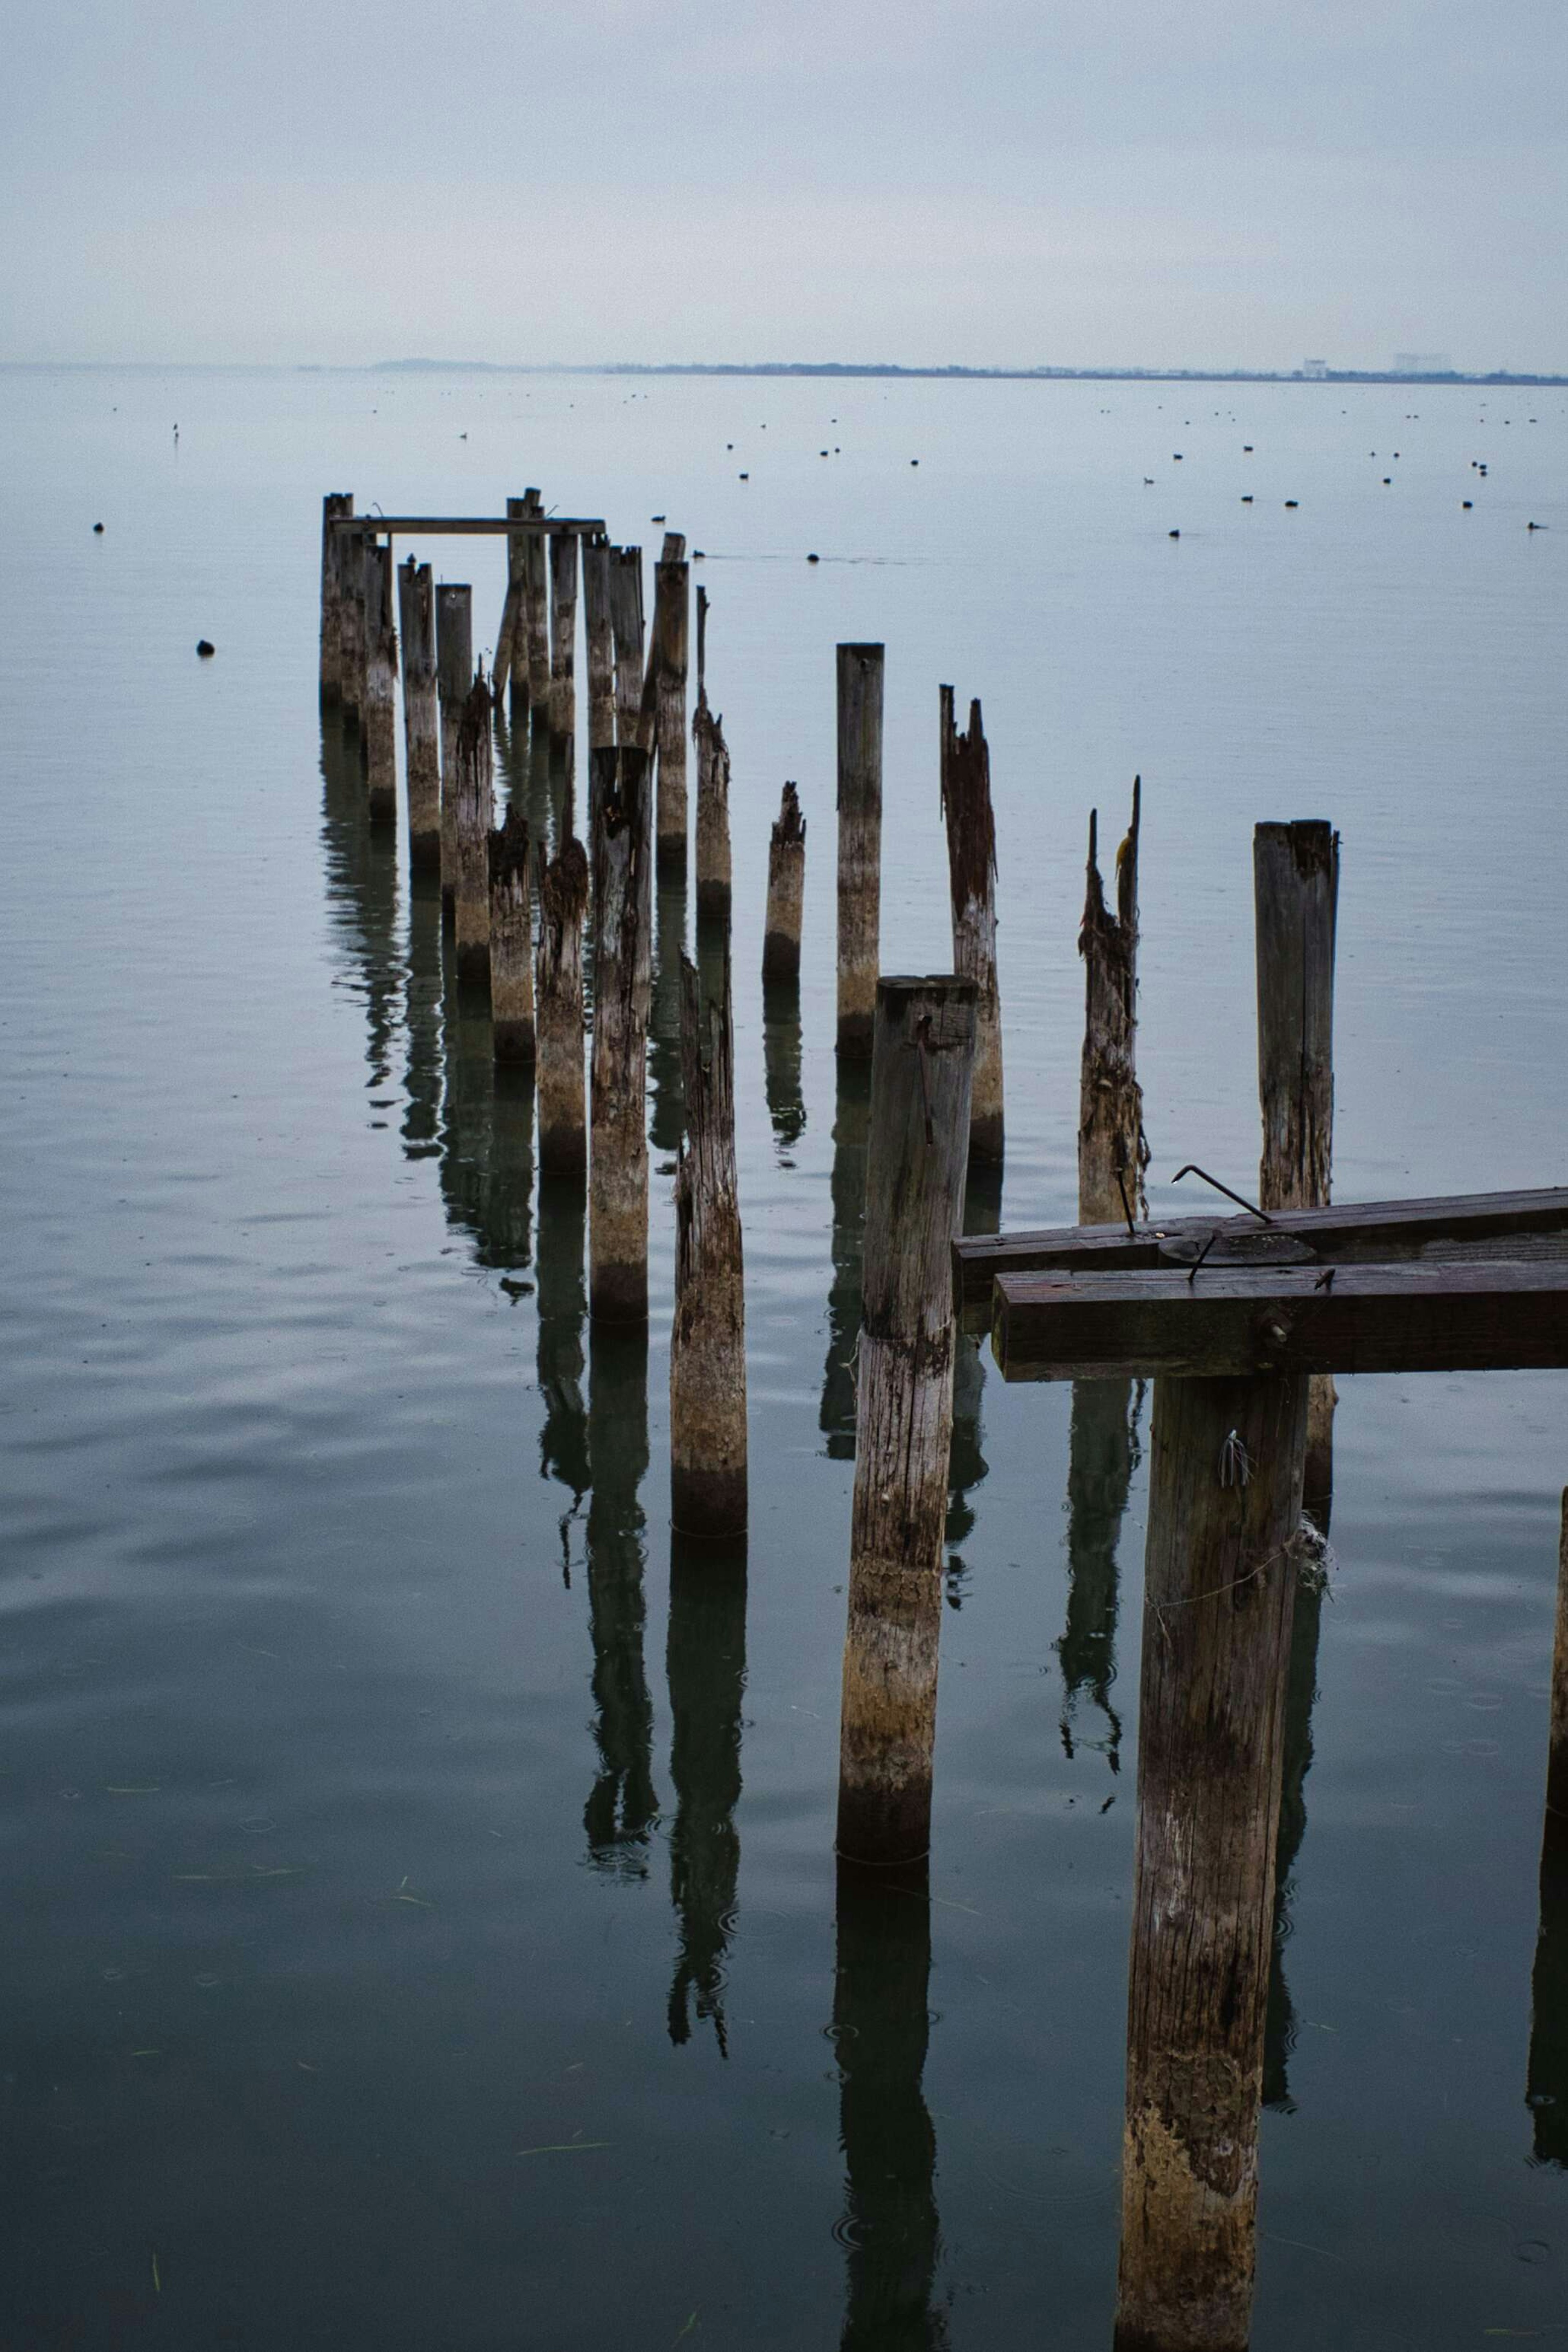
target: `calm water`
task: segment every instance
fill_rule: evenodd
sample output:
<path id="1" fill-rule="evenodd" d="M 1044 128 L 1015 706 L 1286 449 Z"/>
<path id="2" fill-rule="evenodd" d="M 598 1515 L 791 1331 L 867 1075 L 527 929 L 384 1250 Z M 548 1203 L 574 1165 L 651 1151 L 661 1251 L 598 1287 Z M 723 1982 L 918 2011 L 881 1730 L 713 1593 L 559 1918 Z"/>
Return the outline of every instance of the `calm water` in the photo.
<path id="1" fill-rule="evenodd" d="M 1247 1190 L 1257 1169 L 1249 831 L 1259 816 L 1329 815 L 1342 827 L 1336 1182 L 1340 1196 L 1568 1181 L 1562 946 L 1567 402 L 1550 392 L 100 373 L 4 374 L 3 899 L 4 1688 L 5 2352 L 127 2347 L 888 2347 L 1106 2344 L 1114 2287 L 1143 1495 L 1069 1469 L 1070 1392 L 1004 1386 L 974 1355 L 959 1386 L 931 1905 L 836 1915 L 831 1840 L 848 1518 L 860 1097 L 836 1095 L 832 1032 L 833 645 L 888 643 L 885 962 L 941 969 L 950 953 L 935 760 L 938 681 L 984 698 L 998 810 L 1011 1225 L 1071 1216 L 1081 980 L 1075 945 L 1088 807 L 1117 824 L 1144 776 L 1142 1068 L 1157 1180 L 1193 1156 Z M 671 1552 L 666 1459 L 670 1187 L 656 1175 L 647 1348 L 588 1346 L 578 1213 L 532 1182 L 530 1092 L 493 1075 L 485 1022 L 457 999 L 436 908 L 363 821 L 356 761 L 315 711 L 320 493 L 342 486 L 390 510 L 489 510 L 528 484 L 653 550 L 663 514 L 707 555 L 710 685 L 734 757 L 737 1037 L 751 1378 L 752 1531 L 744 1570 Z M 1568 1466 L 1562 1375 L 1343 1381 L 1338 1419 L 1332 1598 L 1300 1629 L 1284 1941 L 1272 2006 L 1255 2341 L 1260 2350 L 1454 2345 L 1561 2328 L 1568 2281 L 1568 1887 L 1537 1884 L 1558 1497 Z M 798 778 L 810 829 L 800 1028 L 756 983 L 767 834 L 784 777 Z M 679 1124 L 666 984 L 652 1052 L 654 1169 L 668 1171 Z M 437 571 L 475 582 L 478 641 L 500 617 L 500 547 L 444 542 Z M 504 772 L 542 815 L 550 772 L 509 737 Z M 667 980 L 688 909 L 661 891 L 658 945 Z"/>

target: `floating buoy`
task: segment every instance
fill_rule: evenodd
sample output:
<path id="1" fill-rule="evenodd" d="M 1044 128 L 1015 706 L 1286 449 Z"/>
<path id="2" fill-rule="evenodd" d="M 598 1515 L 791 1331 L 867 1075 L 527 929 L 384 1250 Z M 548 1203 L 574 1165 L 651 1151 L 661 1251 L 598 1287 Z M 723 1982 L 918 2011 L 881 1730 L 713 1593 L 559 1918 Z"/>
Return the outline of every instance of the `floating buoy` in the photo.
<path id="1" fill-rule="evenodd" d="M 216 646 L 204 637 L 198 641 L 196 650 L 199 657 L 205 659 L 212 657 L 216 652 Z"/>

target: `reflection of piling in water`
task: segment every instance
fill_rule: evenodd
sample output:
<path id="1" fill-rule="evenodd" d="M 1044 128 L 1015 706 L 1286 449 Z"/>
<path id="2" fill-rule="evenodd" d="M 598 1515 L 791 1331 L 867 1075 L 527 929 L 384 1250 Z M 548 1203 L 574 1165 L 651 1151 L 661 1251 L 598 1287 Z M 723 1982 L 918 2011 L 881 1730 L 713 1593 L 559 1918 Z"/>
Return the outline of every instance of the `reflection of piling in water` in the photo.
<path id="1" fill-rule="evenodd" d="M 463 707 L 457 740 L 456 810 L 457 867 L 455 908 L 457 964 L 460 977 L 470 982 L 488 982 L 489 964 L 489 836 L 493 822 L 493 751 L 490 690 L 480 670 Z"/>
<path id="2" fill-rule="evenodd" d="M 615 646 L 610 605 L 610 551 L 607 537 L 602 532 L 588 535 L 582 541 L 582 567 L 587 684 L 589 751 L 613 744 L 616 739 L 616 682 Z"/>
<path id="3" fill-rule="evenodd" d="M 945 2315 L 931 2307 L 942 2239 L 935 2197 L 936 2142 L 921 2082 L 929 2042 L 930 1901 L 924 1864 L 893 1873 L 869 1873 L 840 1861 L 837 1873 L 837 1947 L 833 2029 L 840 2083 L 840 2140 L 846 2162 L 846 2210 L 837 2231 L 847 2252 L 847 2294 L 840 2352 L 942 2352 L 949 2341 Z"/>
<path id="4" fill-rule="evenodd" d="M 828 1297 L 828 1342 L 819 1421 L 830 1459 L 850 1460 L 854 1458 L 856 1423 L 855 1355 L 861 1320 L 861 1283 L 871 1073 L 867 1060 L 840 1056 L 837 1066 L 834 1150 L 830 1181 L 832 1279 Z"/>
<path id="5" fill-rule="evenodd" d="M 570 835 L 544 869 L 540 887 L 540 928 L 537 960 L 536 1035 L 540 1125 L 539 1153 L 542 1171 L 580 1178 L 586 1168 L 587 1146 L 584 1098 L 584 1016 L 583 971 L 583 929 L 588 898 L 588 865 L 582 845 Z"/>
<path id="6" fill-rule="evenodd" d="M 1279 1824 L 1277 1843 L 1271 1967 L 1266 2012 L 1263 2095 L 1266 2106 L 1293 2113 L 1288 2069 L 1297 2041 L 1296 2017 L 1285 1970 L 1285 1949 L 1291 1935 L 1296 1864 L 1307 1826 L 1305 1782 L 1313 1759 L 1312 1720 L 1323 1597 L 1321 1580 L 1304 1573 L 1298 1580 L 1293 1601 L 1291 1642 L 1284 1720 Z M 1308 1461 L 1311 1460 L 1312 1404 L 1310 1395 Z"/>
<path id="7" fill-rule="evenodd" d="M 1535 2160 L 1568 2170 L 1568 1489 L 1562 1498 L 1558 1580 L 1550 1708 L 1546 1800 L 1540 1874 L 1540 1927 L 1533 1974 L 1527 2096 L 1531 2114 Z"/>
<path id="8" fill-rule="evenodd" d="M 994 1161 L 1002 1157 L 1005 1133 L 1002 1033 L 996 958 L 995 849 L 988 753 L 979 700 L 971 701 L 968 730 L 961 733 L 956 727 L 952 688 L 940 688 L 941 802 L 947 833 L 954 970 L 976 984 L 977 1027 L 969 1149 L 975 1157 Z"/>
<path id="9" fill-rule="evenodd" d="M 763 983 L 796 982 L 799 972 L 803 913 L 805 822 L 801 814 L 797 788 L 794 782 L 786 782 L 783 787 L 780 815 L 772 827 L 763 960 Z"/>
<path id="10" fill-rule="evenodd" d="M 406 1044 L 405 1107 L 402 1130 L 405 1158 L 416 1159 L 438 1156 L 443 1052 L 442 919 L 438 879 L 429 875 L 414 877 L 409 894 L 407 963 L 404 1014 Z"/>
<path id="11" fill-rule="evenodd" d="M 1098 811 L 1090 812 L 1085 903 L 1078 943 L 1085 963 L 1086 1020 L 1080 1066 L 1080 1097 L 1078 1154 L 1079 1223 L 1128 1222 L 1146 1213 L 1144 1184 L 1149 1151 L 1143 1130 L 1142 1094 L 1136 1074 L 1139 843 L 1141 827 L 1141 780 L 1134 777 L 1131 824 L 1115 859 L 1115 913 L 1107 907 L 1098 861 Z"/>
<path id="12" fill-rule="evenodd" d="M 681 970 L 681 1055 L 686 1119 L 676 1179 L 676 1289 L 669 1365 L 672 1525 L 691 1537 L 732 1538 L 744 1532 L 749 1507 L 743 1262 L 735 1152 L 732 1024 L 728 960 L 715 994 L 700 987 L 697 968 L 684 961 Z"/>
<path id="13" fill-rule="evenodd" d="M 980 1340 L 963 1330 L 961 1319 L 955 1326 L 952 1422 L 945 1539 L 947 1545 L 946 1595 L 950 1607 L 961 1606 L 969 1570 L 959 1549 L 973 1532 L 975 1516 L 968 1496 L 987 1476 L 988 1467 L 983 1450 L 982 1413 L 984 1382 L 984 1357 Z M 1002 1160 L 973 1157 L 966 1171 L 962 1231 L 967 1235 L 996 1234 L 1000 1230 L 1003 1176 Z"/>
<path id="14" fill-rule="evenodd" d="M 592 1111 L 590 1253 L 590 1307 L 595 1318 L 630 1322 L 646 1320 L 647 1310 L 647 1143 L 645 1113 L 647 1024 L 651 989 L 651 867 L 646 754 L 625 746 L 594 753 L 595 818 L 594 866 L 595 1007 L 591 1073 Z"/>
<path id="15" fill-rule="evenodd" d="M 763 1067 L 765 1101 L 782 1162 L 790 1165 L 787 1156 L 805 1130 L 806 1118 L 802 1083 L 802 1036 L 798 981 L 783 980 L 763 984 Z"/>
<path id="16" fill-rule="evenodd" d="M 884 646 L 844 644 L 837 648 L 837 1050 L 840 1055 L 868 1056 L 871 1051 L 877 981 L 879 968 L 879 868 L 882 788 Z"/>
<path id="17" fill-rule="evenodd" d="M 471 586 L 444 583 L 437 588 L 437 652 L 441 754 L 441 839 L 440 855 L 442 901 L 448 909 L 455 905 L 458 863 L 456 813 L 457 740 L 462 710 L 473 683 Z"/>
<path id="18" fill-rule="evenodd" d="M 485 993 L 464 982 L 449 959 L 444 1003 L 447 1083 L 443 1114 L 440 1183 L 449 1222 L 473 1237 L 476 1264 L 511 1274 L 529 1267 L 531 1255 L 532 1178 L 532 1079 L 530 1068 L 495 1064 L 489 1004 Z"/>
<path id="19" fill-rule="evenodd" d="M 643 1585 L 645 1521 L 637 1492 L 648 1461 L 647 1411 L 647 1328 L 611 1328 L 597 1321 L 592 1325 L 588 1437 L 592 1483 L 587 1528 L 587 1573 L 597 1770 L 584 1818 L 591 1860 L 602 1870 L 625 1876 L 646 1876 L 647 1843 L 658 1811 L 651 1770 L 652 1712 L 644 1664 L 646 1610 Z"/>
<path id="20" fill-rule="evenodd" d="M 1247 1380 L 1161 1378 L 1155 1381 L 1140 1713 L 1137 1862 L 1131 1941 L 1117 2352 L 1246 2352 L 1255 2262 L 1258 2126 L 1284 1714 L 1307 1411 L 1305 1381 L 1268 1374 Z"/>
<path id="21" fill-rule="evenodd" d="M 535 1024 L 530 842 L 528 826 L 515 803 L 508 810 L 504 825 L 489 835 L 489 963 L 491 996 L 493 1048 L 497 1062 L 532 1063 L 535 1054 Z"/>
<path id="22" fill-rule="evenodd" d="M 365 563 L 366 661 L 366 700 L 363 717 L 369 814 L 374 823 L 396 823 L 396 747 L 397 638 L 393 614 L 392 547 L 371 543 L 367 545 Z"/>
<path id="23" fill-rule="evenodd" d="M 929 1848 L 943 1544 L 952 1417 L 952 1242 L 962 1213 L 975 1031 L 974 983 L 942 975 L 878 981 L 857 1397 L 856 1466 L 842 1689 L 837 1850 L 850 1859 L 883 1865 L 902 1864 Z"/>
<path id="24" fill-rule="evenodd" d="M 567 1525 L 590 1486 L 590 1456 L 584 1386 L 586 1294 L 584 1275 L 585 1200 L 581 1182 L 541 1171 L 538 1202 L 537 1273 L 537 1376 L 543 1413 L 541 1433 L 541 1475 L 564 1486 L 573 1501 L 562 1522 L 563 1547 Z"/>
<path id="25" fill-rule="evenodd" d="M 365 809 L 358 743 L 342 716 L 328 713 L 321 721 L 322 831 L 328 902 L 364 998 L 368 1031 L 367 1050 L 372 1090 L 378 1090 L 389 1082 L 402 978 L 396 940 L 398 878 L 395 843 L 382 827 L 372 827 Z"/>
<path id="26" fill-rule="evenodd" d="M 435 610 L 431 567 L 410 556 L 398 572 L 399 623 L 402 638 L 403 699 L 410 866 L 417 871 L 438 870 L 440 851 L 439 725 L 435 635 Z"/>
<path id="27" fill-rule="evenodd" d="M 1078 1703 L 1086 1694 L 1105 1718 L 1105 1732 L 1083 1744 L 1104 1750 L 1114 1773 L 1120 1767 L 1121 1723 L 1110 1698 L 1116 1674 L 1115 1643 L 1119 1606 L 1118 1544 L 1137 1454 L 1131 1381 L 1110 1380 L 1074 1381 L 1069 1438 L 1067 1621 L 1056 1648 L 1063 1680 L 1061 1739 L 1069 1760 L 1083 1736 L 1078 1726 Z"/>
<path id="28" fill-rule="evenodd" d="M 728 2055 L 723 1999 L 726 1958 L 736 1909 L 740 1846 L 734 1816 L 741 1791 L 742 1708 L 746 1681 L 746 1554 L 744 1545 L 692 1544 L 672 1537 L 667 1670 L 671 1721 L 670 1771 L 677 1809 L 670 1838 L 671 1898 L 678 1924 L 679 1947 L 668 2011 L 669 2040 L 679 2045 L 690 2039 L 692 2019 L 711 2022 L 721 2053 Z"/>

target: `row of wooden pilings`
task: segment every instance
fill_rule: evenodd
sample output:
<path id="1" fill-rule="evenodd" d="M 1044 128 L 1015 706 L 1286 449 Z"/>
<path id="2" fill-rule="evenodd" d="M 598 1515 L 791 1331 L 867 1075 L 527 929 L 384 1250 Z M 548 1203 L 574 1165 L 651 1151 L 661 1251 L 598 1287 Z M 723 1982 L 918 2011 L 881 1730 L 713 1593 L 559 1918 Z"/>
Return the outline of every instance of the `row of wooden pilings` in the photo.
<path id="1" fill-rule="evenodd" d="M 1283 1711 L 1304 1481 L 1326 1500 L 1330 1389 L 1274 1378 L 1156 1381 L 1146 1576 L 1118 2345 L 1125 2352 L 1238 2352 L 1247 2336 Z M 679 535 L 668 534 L 657 567 L 651 644 L 645 645 L 640 551 L 583 540 L 591 856 L 576 837 L 571 786 L 554 856 L 539 862 L 517 811 L 493 824 L 492 709 L 509 688 L 564 740 L 574 737 L 578 536 L 540 529 L 537 492 L 508 505 L 519 522 L 492 675 L 473 667 L 471 596 L 411 560 L 398 572 L 411 859 L 441 874 L 463 976 L 489 984 L 497 1058 L 535 1061 L 542 1170 L 588 1181 L 590 1315 L 609 1325 L 647 1321 L 648 1181 L 645 1083 L 652 957 L 651 868 L 686 863 L 688 566 Z M 1000 1160 L 1005 1136 L 990 768 L 978 704 L 961 733 L 951 688 L 941 689 L 938 742 L 952 899 L 954 972 L 900 979 L 879 972 L 883 648 L 837 648 L 837 1052 L 871 1062 L 849 1592 L 843 1678 L 837 1843 L 841 1871 L 923 1875 L 929 1847 L 956 1327 L 950 1262 L 971 1158 Z M 681 1045 L 686 1129 L 676 1175 L 676 1303 L 671 1351 L 671 1518 L 685 1533 L 733 1537 L 747 1520 L 743 1248 L 735 1165 L 733 1044 L 727 943 L 714 993 L 682 959 Z M 1255 844 L 1264 1207 L 1327 1201 L 1331 1151 L 1331 1020 L 1338 836 L 1317 823 L 1259 826 Z M 1092 823 L 1082 932 L 1088 992 L 1078 1136 L 1080 1220 L 1134 1223 L 1148 1162 L 1137 1066 L 1138 786 L 1108 906 Z M 323 568 L 322 691 L 359 717 L 372 819 L 395 817 L 397 637 L 390 618 L 390 563 L 368 530 L 328 532 Z M 706 694 L 706 599 L 698 596 L 698 913 L 723 923 L 730 911 L 729 751 Z M 805 826 L 793 782 L 773 832 L 763 963 L 768 979 L 798 974 Z M 594 971 L 592 1055 L 584 1105 L 584 926 Z M 1308 1473 L 1309 1418 L 1315 1419 L 1319 1465 Z"/>

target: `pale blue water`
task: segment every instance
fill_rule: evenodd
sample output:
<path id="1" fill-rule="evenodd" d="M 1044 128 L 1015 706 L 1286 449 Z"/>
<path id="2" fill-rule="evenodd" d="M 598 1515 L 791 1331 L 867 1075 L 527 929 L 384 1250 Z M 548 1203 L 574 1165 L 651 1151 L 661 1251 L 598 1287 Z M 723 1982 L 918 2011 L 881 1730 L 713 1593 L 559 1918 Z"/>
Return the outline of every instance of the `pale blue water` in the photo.
<path id="1" fill-rule="evenodd" d="M 1340 1196 L 1568 1182 L 1562 978 L 1567 403 L 1560 392 L 153 373 L 4 373 L 4 1832 L 10 1923 L 0 2011 L 10 2223 L 0 2260 L 0 2344 L 55 2347 L 947 2345 L 975 2352 L 1108 2340 L 1115 2271 L 1142 1483 L 1121 1529 L 1119 1614 L 1093 1627 L 1120 1666 L 1062 1733 L 1069 1394 L 966 1371 L 939 1727 L 926 2052 L 917 2048 L 926 1914 L 868 1953 L 846 1928 L 856 2032 L 836 2017 L 832 1830 L 850 1475 L 840 1369 L 824 1407 L 834 1286 L 833 645 L 888 645 L 885 961 L 947 961 L 946 880 L 936 782 L 937 683 L 981 695 L 1001 850 L 1010 1226 L 1070 1216 L 1080 967 L 1075 951 L 1087 812 L 1144 784 L 1142 1076 L 1157 1179 L 1194 1156 L 1246 1191 L 1256 1171 L 1250 832 L 1261 816 L 1329 815 L 1343 832 L 1337 1012 Z M 744 1586 L 676 1560 L 666 1515 L 666 1346 L 670 1299 L 668 1180 L 655 1181 L 653 1310 L 639 1480 L 642 1370 L 601 1349 L 590 1424 L 570 1213 L 534 1190 L 527 1090 L 499 1085 L 445 978 L 437 919 L 315 709 L 320 495 L 339 487 L 389 510 L 488 510 L 529 484 L 655 549 L 660 514 L 706 552 L 710 687 L 732 754 L 741 1180 L 746 1223 L 753 1525 Z M 1479 2341 L 1560 2326 L 1568 2274 L 1568 2121 L 1526 2103 L 1558 1494 L 1568 1474 L 1568 1387 L 1560 1374 L 1348 1381 L 1285 1959 L 1295 2042 L 1271 2051 L 1255 2345 L 1278 2352 Z M 767 831 L 787 775 L 808 815 L 801 1116 L 764 1074 L 757 975 Z M 1568 1904 L 1557 1898 L 1534 2021 L 1536 2095 L 1568 2108 Z M 429 550 L 445 577 L 472 578 L 478 641 L 493 635 L 503 558 L 471 541 Z"/>

